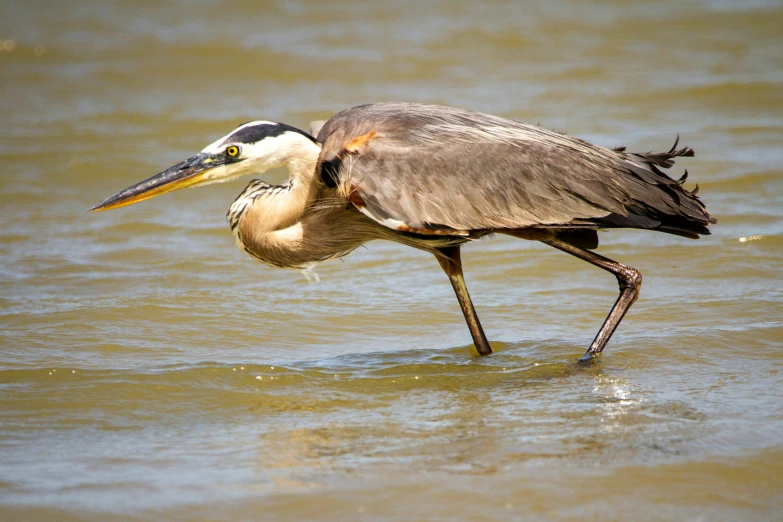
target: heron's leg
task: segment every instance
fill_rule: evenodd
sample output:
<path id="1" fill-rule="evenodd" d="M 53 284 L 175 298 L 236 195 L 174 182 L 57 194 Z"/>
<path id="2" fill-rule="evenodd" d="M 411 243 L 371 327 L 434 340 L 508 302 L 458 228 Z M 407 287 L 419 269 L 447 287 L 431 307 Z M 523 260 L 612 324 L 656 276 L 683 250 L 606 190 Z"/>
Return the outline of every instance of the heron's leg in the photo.
<path id="1" fill-rule="evenodd" d="M 449 278 L 458 299 L 478 353 L 482 356 L 491 354 L 492 350 L 486 338 L 468 292 L 463 276 L 460 252 L 460 246 L 438 248 L 440 255 L 436 254 L 436 258 Z"/>
<path id="2" fill-rule="evenodd" d="M 635 269 L 624 265 L 590 251 L 572 245 L 556 238 L 541 240 L 551 246 L 577 257 L 614 274 L 618 281 L 620 289 L 620 295 L 588 350 L 580 360 L 582 362 L 590 361 L 602 351 L 613 333 L 628 310 L 638 297 L 642 281 L 641 273 Z"/>

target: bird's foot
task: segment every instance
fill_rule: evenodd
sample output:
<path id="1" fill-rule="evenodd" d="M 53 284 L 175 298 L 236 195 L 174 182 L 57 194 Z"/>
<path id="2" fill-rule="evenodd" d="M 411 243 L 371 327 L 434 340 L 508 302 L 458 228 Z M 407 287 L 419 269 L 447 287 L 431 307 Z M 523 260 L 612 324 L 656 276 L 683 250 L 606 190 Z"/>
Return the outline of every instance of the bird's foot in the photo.
<path id="1" fill-rule="evenodd" d="M 597 354 L 594 354 L 589 351 L 582 356 L 578 359 L 576 364 L 579 366 L 588 366 L 593 364 L 596 362 Z"/>

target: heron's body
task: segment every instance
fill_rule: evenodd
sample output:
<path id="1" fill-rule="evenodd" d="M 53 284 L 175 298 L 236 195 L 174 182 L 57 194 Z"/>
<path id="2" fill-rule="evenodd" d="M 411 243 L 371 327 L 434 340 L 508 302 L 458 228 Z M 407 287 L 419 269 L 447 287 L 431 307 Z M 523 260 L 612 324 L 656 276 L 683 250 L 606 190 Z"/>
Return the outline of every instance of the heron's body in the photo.
<path id="1" fill-rule="evenodd" d="M 224 180 L 284 164 L 290 168 L 289 182 L 276 187 L 254 179 L 231 206 L 227 216 L 238 245 L 257 259 L 272 266 L 306 269 L 319 262 L 348 254 L 362 244 L 375 239 L 391 240 L 434 253 L 452 281 L 479 353 L 491 353 L 462 280 L 459 245 L 488 234 L 501 233 L 544 242 L 615 273 L 621 286 L 621 297 L 587 354 L 591 357 L 599 353 L 636 296 L 642 279 L 638 272 L 590 252 L 598 243 L 596 229 L 624 227 L 656 230 L 693 238 L 709 233 L 707 226 L 714 221 L 694 192 L 684 191 L 681 181 L 671 179 L 659 170 L 672 166 L 674 157 L 694 155 L 689 147 L 660 154 L 636 154 L 602 148 L 568 136 L 499 117 L 448 107 L 397 103 L 358 106 L 339 113 L 325 123 L 315 137 L 286 125 L 263 122 L 244 124 L 194 157 L 95 206 L 95 211 L 122 206 L 180 186 Z"/>

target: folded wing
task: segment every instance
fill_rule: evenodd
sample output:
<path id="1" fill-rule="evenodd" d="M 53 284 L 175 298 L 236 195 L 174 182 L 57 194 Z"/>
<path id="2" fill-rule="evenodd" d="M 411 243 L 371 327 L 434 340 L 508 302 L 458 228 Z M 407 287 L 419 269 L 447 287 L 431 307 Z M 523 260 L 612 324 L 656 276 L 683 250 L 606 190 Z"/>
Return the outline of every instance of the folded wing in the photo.
<path id="1" fill-rule="evenodd" d="M 389 103 L 360 106 L 337 114 L 321 128 L 317 140 L 323 144 L 318 169 L 323 181 L 336 188 L 364 214 L 393 229 L 424 234 L 468 235 L 473 231 L 499 231 L 524 228 L 568 229 L 626 227 L 652 229 L 690 237 L 709 233 L 707 225 L 715 222 L 695 193 L 684 190 L 682 182 L 669 178 L 660 170 L 670 168 L 678 156 L 693 156 L 693 151 L 687 147 L 658 154 L 627 153 L 624 149 L 609 150 L 569 136 L 495 116 L 453 108 L 415 104 Z"/>

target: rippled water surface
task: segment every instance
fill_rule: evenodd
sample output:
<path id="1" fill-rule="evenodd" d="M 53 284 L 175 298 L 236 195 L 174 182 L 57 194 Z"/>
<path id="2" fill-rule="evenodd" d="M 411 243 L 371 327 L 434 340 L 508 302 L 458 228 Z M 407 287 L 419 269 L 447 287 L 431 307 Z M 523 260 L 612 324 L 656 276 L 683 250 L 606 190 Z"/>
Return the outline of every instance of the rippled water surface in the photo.
<path id="1" fill-rule="evenodd" d="M 779 2 L 544 2 L 420 3 L 10 1 L 0 6 L 0 519 L 395 519 L 406 520 L 589 519 L 778 520 L 783 508 L 783 169 L 783 9 Z M 320 283 L 310 283 L 298 273 L 267 268 L 235 249 L 222 214 L 244 185 L 240 182 L 172 194 L 109 213 L 91 215 L 86 209 L 109 195 L 186 157 L 246 120 L 270 119 L 302 127 L 348 106 L 379 100 L 407 100 L 463 106 L 543 125 L 608 146 L 626 145 L 632 150 L 668 150 L 677 132 L 698 156 L 677 163 L 674 176 L 686 168 L 718 222 L 713 235 L 696 241 L 644 231 L 605 231 L 599 252 L 642 270 L 645 287 L 598 364 L 586 369 L 574 367 L 617 295 L 613 276 L 542 245 L 501 236 L 469 245 L 463 253 L 469 287 L 496 354 L 479 360 L 470 356 L 470 338 L 449 284 L 431 256 L 391 243 L 373 243 L 344 259 L 319 266 Z M 275 171 L 265 178 L 278 183 L 287 174 Z"/>

